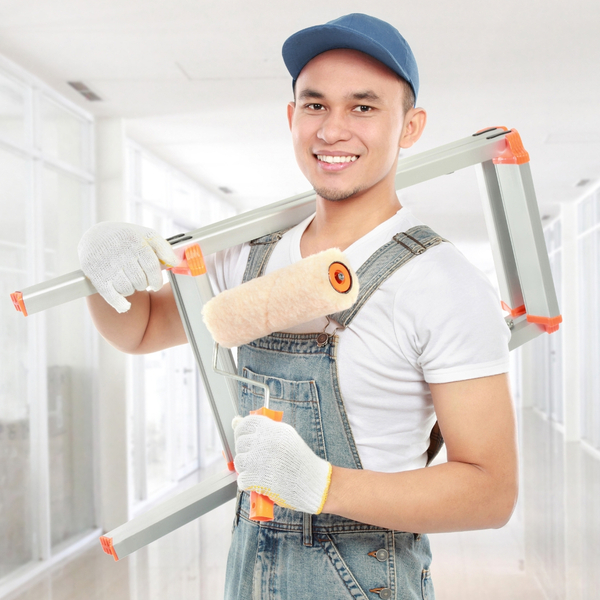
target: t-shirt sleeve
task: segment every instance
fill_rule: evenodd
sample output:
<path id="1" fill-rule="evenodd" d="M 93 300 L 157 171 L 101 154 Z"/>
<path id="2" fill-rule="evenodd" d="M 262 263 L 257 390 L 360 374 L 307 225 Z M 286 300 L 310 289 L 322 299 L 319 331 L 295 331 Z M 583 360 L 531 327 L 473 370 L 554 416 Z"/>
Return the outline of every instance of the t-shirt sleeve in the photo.
<path id="1" fill-rule="evenodd" d="M 443 383 L 483 377 L 508 372 L 510 331 L 503 318 L 497 293 L 485 275 L 475 267 L 451 244 L 444 243 L 429 250 L 409 263 L 411 271 L 404 287 L 397 292 L 394 307 L 394 323 L 396 328 L 403 328 L 402 338 L 408 346 L 407 353 L 417 369 L 421 370 L 426 383 Z"/>
<path id="2" fill-rule="evenodd" d="M 217 294 L 223 291 L 241 285 L 250 251 L 250 245 L 245 243 L 205 256 L 205 262 L 208 274 L 212 284 L 214 293 Z"/>

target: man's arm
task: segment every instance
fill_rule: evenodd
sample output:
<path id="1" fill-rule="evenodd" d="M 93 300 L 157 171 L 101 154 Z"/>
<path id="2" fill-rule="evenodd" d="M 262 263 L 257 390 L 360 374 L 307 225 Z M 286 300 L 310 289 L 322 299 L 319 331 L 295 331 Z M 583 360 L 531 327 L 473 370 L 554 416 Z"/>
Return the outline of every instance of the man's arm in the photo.
<path id="1" fill-rule="evenodd" d="M 382 473 L 333 467 L 330 489 L 323 509 L 323 513 L 332 513 L 362 522 L 396 530 L 423 533 L 458 531 L 501 527 L 507 523 L 513 511 L 518 491 L 518 462 L 515 417 L 507 374 L 449 383 L 430 385 L 439 424 L 447 446 L 448 463 L 416 470 L 397 473 Z"/>
<path id="2" fill-rule="evenodd" d="M 95 326 L 103 337 L 117 349 L 130 354 L 146 354 L 174 346 L 184 344 L 187 340 L 171 288 L 170 284 L 166 284 L 158 292 L 137 291 L 126 299 L 131 303 L 131 307 L 127 312 L 119 313 L 98 294 L 86 297 L 88 308 Z"/>

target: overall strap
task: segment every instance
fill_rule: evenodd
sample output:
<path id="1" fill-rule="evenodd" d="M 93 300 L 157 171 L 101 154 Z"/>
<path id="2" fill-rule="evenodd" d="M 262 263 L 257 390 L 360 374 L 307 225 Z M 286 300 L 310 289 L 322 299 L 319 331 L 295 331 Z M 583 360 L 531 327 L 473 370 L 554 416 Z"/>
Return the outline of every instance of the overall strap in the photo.
<path id="1" fill-rule="evenodd" d="M 400 268 L 415 257 L 425 252 L 429 248 L 447 241 L 426 226 L 420 225 L 412 228 L 405 232 L 396 234 L 391 241 L 383 245 L 368 258 L 357 271 L 360 287 L 358 298 L 352 307 L 344 311 L 330 315 L 332 319 L 340 323 L 343 327 L 347 327 L 359 311 L 381 284 Z"/>
<path id="2" fill-rule="evenodd" d="M 354 305 L 347 310 L 330 316 L 346 328 L 362 307 L 379 286 L 397 270 L 415 257 L 421 255 L 429 248 L 447 241 L 424 225 L 414 227 L 403 233 L 396 234 L 391 241 L 381 247 L 358 269 L 357 274 L 360 284 L 360 290 L 358 298 Z M 437 420 L 430 434 L 430 443 L 427 453 L 427 466 L 431 463 L 444 445 L 444 440 Z"/>
<path id="3" fill-rule="evenodd" d="M 284 233 L 291 228 L 288 228 L 272 233 L 250 241 L 250 252 L 243 278 L 242 283 L 258 277 L 262 275 L 275 246 L 280 240 Z"/>

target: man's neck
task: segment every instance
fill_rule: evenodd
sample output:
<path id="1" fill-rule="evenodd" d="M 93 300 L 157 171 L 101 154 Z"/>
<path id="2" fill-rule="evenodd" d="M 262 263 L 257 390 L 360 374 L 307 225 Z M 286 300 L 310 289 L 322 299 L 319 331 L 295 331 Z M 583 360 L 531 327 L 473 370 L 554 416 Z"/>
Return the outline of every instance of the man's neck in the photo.
<path id="1" fill-rule="evenodd" d="M 305 257 L 333 247 L 339 248 L 343 251 L 356 241 L 393 216 L 402 207 L 394 191 L 386 197 L 371 203 L 367 197 L 354 197 L 339 201 L 329 201 L 317 196 L 316 209 L 316 215 L 303 234 L 300 246 L 302 256 Z"/>

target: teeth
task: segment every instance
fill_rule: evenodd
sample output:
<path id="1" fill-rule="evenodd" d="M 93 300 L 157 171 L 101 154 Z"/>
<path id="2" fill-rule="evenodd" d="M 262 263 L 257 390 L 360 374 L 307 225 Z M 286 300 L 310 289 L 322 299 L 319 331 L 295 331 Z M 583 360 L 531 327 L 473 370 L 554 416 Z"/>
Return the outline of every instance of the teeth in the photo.
<path id="1" fill-rule="evenodd" d="M 329 163 L 342 163 L 353 162 L 357 160 L 358 156 L 354 155 L 355 156 L 337 156 L 321 155 L 317 155 L 318 160 Z"/>

